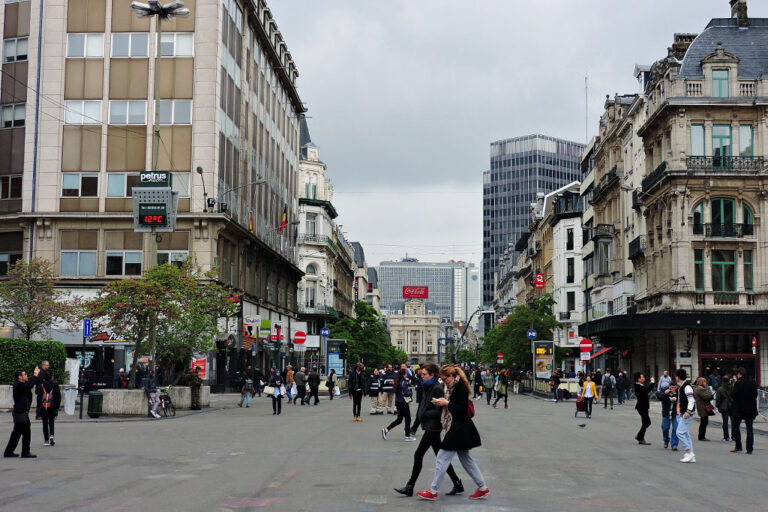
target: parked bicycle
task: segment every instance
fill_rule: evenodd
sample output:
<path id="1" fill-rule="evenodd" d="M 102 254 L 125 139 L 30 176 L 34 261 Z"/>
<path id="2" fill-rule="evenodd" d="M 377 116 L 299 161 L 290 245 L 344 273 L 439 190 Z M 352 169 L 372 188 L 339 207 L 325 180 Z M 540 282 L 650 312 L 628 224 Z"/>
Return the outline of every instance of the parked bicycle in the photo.
<path id="1" fill-rule="evenodd" d="M 159 393 L 158 397 L 160 402 L 159 407 L 165 417 L 171 416 L 171 417 L 175 416 L 176 412 L 176 408 L 170 396 L 169 391 L 171 387 L 170 385 L 158 389 Z"/>

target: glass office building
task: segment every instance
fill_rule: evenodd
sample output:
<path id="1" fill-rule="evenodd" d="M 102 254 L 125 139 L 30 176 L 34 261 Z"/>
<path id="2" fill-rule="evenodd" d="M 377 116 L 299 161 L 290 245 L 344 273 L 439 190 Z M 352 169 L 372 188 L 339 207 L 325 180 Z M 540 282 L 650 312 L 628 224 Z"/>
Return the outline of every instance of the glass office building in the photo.
<path id="1" fill-rule="evenodd" d="M 579 158 L 585 146 L 579 143 L 541 135 L 530 135 L 492 142 L 490 146 L 490 169 L 483 173 L 483 304 L 489 305 L 493 302 L 494 286 L 494 276 L 498 269 L 498 263 L 509 243 L 513 244 L 528 230 L 531 219 L 530 204 L 536 201 L 537 192 L 547 193 L 580 179 Z"/>

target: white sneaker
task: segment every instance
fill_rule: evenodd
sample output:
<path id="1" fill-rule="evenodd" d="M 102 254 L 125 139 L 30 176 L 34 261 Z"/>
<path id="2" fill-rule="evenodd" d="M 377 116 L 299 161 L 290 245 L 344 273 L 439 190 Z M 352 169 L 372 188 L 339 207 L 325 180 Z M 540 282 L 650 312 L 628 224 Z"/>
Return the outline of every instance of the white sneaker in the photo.
<path id="1" fill-rule="evenodd" d="M 48 441 L 47 441 L 43 443 L 42 446 L 51 446 L 50 442 Z"/>
<path id="2" fill-rule="evenodd" d="M 405 443 L 406 442 L 411 442 L 416 440 L 416 438 L 412 436 L 408 436 L 404 438 Z"/>
<path id="3" fill-rule="evenodd" d="M 153 416 L 157 419 L 161 418 L 160 417 L 160 416 L 156 411 L 152 411 Z"/>
<path id="4" fill-rule="evenodd" d="M 383 440 L 387 440 L 388 432 L 387 428 L 383 428 L 381 432 Z"/>
<path id="5" fill-rule="evenodd" d="M 690 453 L 686 453 L 680 461 L 684 463 L 695 463 L 695 454 L 691 452 Z"/>

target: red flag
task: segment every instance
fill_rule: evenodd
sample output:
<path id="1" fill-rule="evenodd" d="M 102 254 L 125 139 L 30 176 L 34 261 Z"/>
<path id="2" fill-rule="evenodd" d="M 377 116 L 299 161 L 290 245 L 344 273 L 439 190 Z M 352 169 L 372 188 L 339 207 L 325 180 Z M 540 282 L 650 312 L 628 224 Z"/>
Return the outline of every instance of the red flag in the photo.
<path id="1" fill-rule="evenodd" d="M 250 215 L 249 229 L 251 233 L 254 233 L 254 222 L 252 212 Z"/>
<path id="2" fill-rule="evenodd" d="M 279 234 L 283 232 L 287 226 L 287 208 L 284 208 L 284 210 L 282 214 L 280 226 L 278 230 Z"/>

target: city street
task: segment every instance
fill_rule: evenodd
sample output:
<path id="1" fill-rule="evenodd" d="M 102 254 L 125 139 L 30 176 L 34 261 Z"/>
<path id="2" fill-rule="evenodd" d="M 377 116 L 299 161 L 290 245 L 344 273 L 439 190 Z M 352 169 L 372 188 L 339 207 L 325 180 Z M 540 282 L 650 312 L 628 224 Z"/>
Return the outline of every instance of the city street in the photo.
<path id="1" fill-rule="evenodd" d="M 403 485 L 409 476 L 415 443 L 402 442 L 402 427 L 393 430 L 385 443 L 379 432 L 394 416 L 369 416 L 364 405 L 363 423 L 352 423 L 350 399 L 323 400 L 318 407 L 283 406 L 283 415 L 273 417 L 269 398 L 256 399 L 250 409 L 236 407 L 236 395 L 215 396 L 210 410 L 170 419 L 85 422 L 63 421 L 57 425 L 55 448 L 41 447 L 40 422 L 33 422 L 33 452 L 41 456 L 36 460 L 0 459 L 0 511 L 32 510 L 66 512 L 155 510 L 172 511 L 245 511 L 262 509 L 322 512 L 326 511 L 431 510 L 515 511 L 588 510 L 660 511 L 679 510 L 768 510 L 764 486 L 768 436 L 756 435 L 755 455 L 729 454 L 730 443 L 694 443 L 698 463 L 686 465 L 677 462 L 682 454 L 664 450 L 660 439 L 658 415 L 652 415 L 653 424 L 647 437 L 653 444 L 644 448 L 632 441 L 640 422 L 632 406 L 606 410 L 597 407 L 592 419 L 574 418 L 574 402 L 556 404 L 527 397 L 512 397 L 509 410 L 491 408 L 478 400 L 476 421 L 484 446 L 473 451 L 492 491 L 489 500 L 472 502 L 465 496 L 447 497 L 451 482 L 445 479 L 438 503 L 398 496 L 391 488 Z M 428 454 L 416 489 L 427 488 L 432 477 L 434 457 Z M 0 416 L 3 444 L 10 432 L 10 414 Z M 463 469 L 457 469 L 468 491 L 475 489 Z M 712 426 L 708 437 L 719 440 L 719 427 Z"/>

